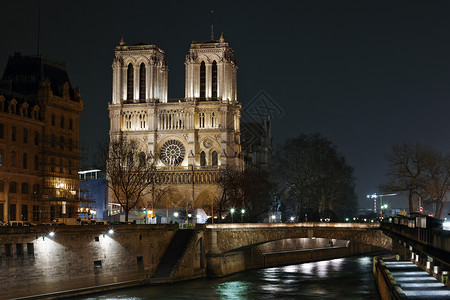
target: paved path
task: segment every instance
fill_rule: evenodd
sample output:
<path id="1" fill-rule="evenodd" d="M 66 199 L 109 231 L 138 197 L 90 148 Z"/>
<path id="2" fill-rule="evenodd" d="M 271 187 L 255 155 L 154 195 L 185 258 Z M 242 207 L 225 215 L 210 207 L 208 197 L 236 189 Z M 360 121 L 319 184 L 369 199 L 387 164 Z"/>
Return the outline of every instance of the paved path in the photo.
<path id="1" fill-rule="evenodd" d="M 400 286 L 408 299 L 450 299 L 450 289 L 423 270 L 412 262 L 406 261 L 385 260 L 384 262 L 396 281 Z"/>

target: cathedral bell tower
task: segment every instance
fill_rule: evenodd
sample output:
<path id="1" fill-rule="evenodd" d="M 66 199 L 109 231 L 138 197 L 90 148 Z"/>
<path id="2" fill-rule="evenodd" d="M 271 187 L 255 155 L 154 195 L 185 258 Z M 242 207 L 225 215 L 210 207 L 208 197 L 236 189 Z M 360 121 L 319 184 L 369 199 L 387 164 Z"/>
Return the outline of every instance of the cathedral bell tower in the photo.
<path id="1" fill-rule="evenodd" d="M 189 53 L 186 57 L 185 65 L 186 67 L 186 74 L 185 97 L 187 101 L 197 100 L 198 101 L 206 101 L 216 100 L 233 103 L 237 101 L 237 90 L 236 77 L 237 69 L 236 62 L 233 51 L 225 39 L 223 32 L 219 40 L 201 41 L 193 41 L 191 45 Z"/>
<path id="2" fill-rule="evenodd" d="M 122 38 L 119 45 L 115 49 L 115 56 L 112 67 L 113 69 L 113 87 L 112 104 L 150 102 L 158 101 L 163 103 L 167 102 L 167 91 L 168 69 L 164 57 L 164 51 L 154 45 L 139 44 L 127 46 Z"/>

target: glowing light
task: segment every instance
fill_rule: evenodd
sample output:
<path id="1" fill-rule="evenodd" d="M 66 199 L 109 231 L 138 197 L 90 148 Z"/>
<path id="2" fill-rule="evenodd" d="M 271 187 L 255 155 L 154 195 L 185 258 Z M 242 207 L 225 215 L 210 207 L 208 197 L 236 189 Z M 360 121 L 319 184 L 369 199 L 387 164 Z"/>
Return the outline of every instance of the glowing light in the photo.
<path id="1" fill-rule="evenodd" d="M 109 235 L 112 235 L 114 232 L 113 228 L 112 230 L 111 228 L 108 232 Z"/>
<path id="2" fill-rule="evenodd" d="M 292 216 L 291 218 L 290 216 L 290 220 L 292 223 L 295 219 L 296 218 Z"/>
<path id="3" fill-rule="evenodd" d="M 50 232 L 48 235 L 51 237 L 52 237 L 56 234 L 54 232 Z"/>
<path id="4" fill-rule="evenodd" d="M 443 222 L 443 229 L 446 230 L 450 230 L 450 221 L 447 221 Z"/>
<path id="5" fill-rule="evenodd" d="M 270 217 L 274 220 L 277 218 L 275 217 L 277 216 L 273 215 Z"/>
<path id="6" fill-rule="evenodd" d="M 230 212 L 232 215 L 235 211 L 235 209 L 233 208 L 232 209 L 231 207 Z"/>
<path id="7" fill-rule="evenodd" d="M 176 211 L 173 215 L 175 215 L 173 216 L 177 218 L 179 215 L 178 211 L 177 213 Z"/>

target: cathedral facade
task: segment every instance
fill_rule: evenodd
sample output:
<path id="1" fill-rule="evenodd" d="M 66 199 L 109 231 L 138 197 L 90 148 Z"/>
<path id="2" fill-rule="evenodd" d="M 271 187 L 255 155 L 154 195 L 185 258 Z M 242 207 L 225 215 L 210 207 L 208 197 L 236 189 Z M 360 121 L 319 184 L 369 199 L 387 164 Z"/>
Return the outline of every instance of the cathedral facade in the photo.
<path id="1" fill-rule="evenodd" d="M 222 35 L 219 40 L 193 41 L 185 61 L 185 97 L 180 99 L 168 99 L 168 69 L 163 50 L 154 45 L 126 45 L 123 40 L 115 49 L 115 57 L 113 63 L 113 81 L 112 100 L 109 105 L 110 125 L 110 139 L 124 133 L 128 139 L 138 140 L 141 149 L 157 166 L 159 183 L 167 188 L 173 207 L 204 208 L 208 211 L 221 195 L 217 182 L 220 170 L 229 167 L 243 169 L 243 161 L 240 142 L 240 120 L 241 106 L 237 99 L 237 66 L 233 51 Z"/>

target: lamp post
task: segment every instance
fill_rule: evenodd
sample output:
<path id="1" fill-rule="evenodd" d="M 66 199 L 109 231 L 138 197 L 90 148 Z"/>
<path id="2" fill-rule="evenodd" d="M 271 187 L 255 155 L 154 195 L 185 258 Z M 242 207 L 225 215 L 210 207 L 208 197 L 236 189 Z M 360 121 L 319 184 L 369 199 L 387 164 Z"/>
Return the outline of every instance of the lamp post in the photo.
<path id="1" fill-rule="evenodd" d="M 230 210 L 232 221 L 232 223 L 234 223 L 233 219 L 233 215 L 235 211 L 234 207 L 233 209 L 232 207 Z"/>
<path id="2" fill-rule="evenodd" d="M 241 223 L 243 223 L 243 217 L 245 213 L 245 209 L 241 209 Z"/>

